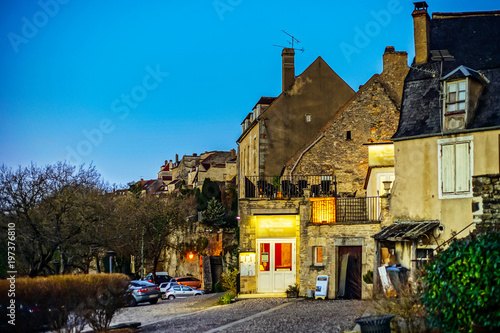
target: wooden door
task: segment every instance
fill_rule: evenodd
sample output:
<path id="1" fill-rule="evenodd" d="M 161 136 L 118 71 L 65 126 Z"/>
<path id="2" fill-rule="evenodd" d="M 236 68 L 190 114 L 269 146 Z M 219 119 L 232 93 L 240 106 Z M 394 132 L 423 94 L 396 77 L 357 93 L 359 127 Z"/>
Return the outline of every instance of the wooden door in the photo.
<path id="1" fill-rule="evenodd" d="M 345 290 L 343 298 L 348 299 L 361 299 L 362 277 L 362 246 L 345 246 L 343 247 L 339 247 L 338 258 L 338 277 L 339 284 L 342 279 L 341 274 L 341 270 L 342 256 L 348 253 L 348 259 L 345 280 Z"/>

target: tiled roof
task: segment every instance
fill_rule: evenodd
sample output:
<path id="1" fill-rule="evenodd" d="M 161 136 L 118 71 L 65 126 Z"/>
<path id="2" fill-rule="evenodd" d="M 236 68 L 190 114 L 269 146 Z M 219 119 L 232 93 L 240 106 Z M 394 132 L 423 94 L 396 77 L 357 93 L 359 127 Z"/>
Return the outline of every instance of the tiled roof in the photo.
<path id="1" fill-rule="evenodd" d="M 483 13 L 479 16 L 470 16 L 474 13 L 466 13 L 447 15 L 439 12 L 430 22 L 430 50 L 448 50 L 455 60 L 442 62 L 442 74 L 441 70 L 441 62 L 431 60 L 425 64 L 412 66 L 405 82 L 401 115 L 398 129 L 393 139 L 403 139 L 412 137 L 437 135 L 441 133 L 441 118 L 442 108 L 439 101 L 440 79 L 450 75 L 464 75 L 464 70 L 457 71 L 463 66 L 473 77 L 478 79 L 477 74 L 481 73 L 489 80 L 479 99 L 479 103 L 473 117 L 467 125 L 467 130 L 500 126 L 500 42 L 500 12 Z"/>
<path id="2" fill-rule="evenodd" d="M 378 233 L 371 237 L 377 240 L 384 240 L 395 241 L 403 239 L 418 239 L 419 236 L 436 227 L 441 223 L 438 221 L 413 221 L 409 222 L 396 222 L 384 228 Z"/>
<path id="3" fill-rule="evenodd" d="M 260 104 L 269 105 L 275 100 L 278 98 L 276 97 L 261 97 L 254 107 L 254 108 L 258 105 Z"/>

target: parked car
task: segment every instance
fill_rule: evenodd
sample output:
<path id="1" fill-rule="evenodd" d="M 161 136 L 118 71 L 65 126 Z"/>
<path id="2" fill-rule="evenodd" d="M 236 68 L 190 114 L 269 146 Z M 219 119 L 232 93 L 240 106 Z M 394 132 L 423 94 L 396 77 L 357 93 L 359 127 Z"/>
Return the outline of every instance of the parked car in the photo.
<path id="1" fill-rule="evenodd" d="M 165 297 L 166 292 L 170 287 L 174 285 L 178 285 L 178 283 L 176 282 L 164 282 L 162 283 L 161 283 L 159 287 L 160 287 L 161 297 L 162 299 L 166 299 L 166 295 Z"/>
<path id="2" fill-rule="evenodd" d="M 155 284 L 159 285 L 164 282 L 170 282 L 172 278 L 172 277 L 168 275 L 168 272 L 156 272 L 155 274 L 157 279 L 153 280 L 153 275 L 154 274 L 150 273 L 142 280 L 145 280 L 151 283 L 155 283 Z"/>
<path id="3" fill-rule="evenodd" d="M 201 281 L 198 279 L 191 276 L 185 276 L 181 277 L 178 277 L 174 278 L 171 280 L 183 285 L 188 286 L 195 288 L 200 288 L 201 286 Z"/>
<path id="4" fill-rule="evenodd" d="M 142 280 L 130 280 L 129 290 L 131 291 L 131 296 L 130 305 L 133 306 L 137 305 L 138 303 L 147 302 L 151 304 L 156 304 L 161 297 L 161 292 L 159 286 L 150 282 Z"/>
<path id="5" fill-rule="evenodd" d="M 196 289 L 187 286 L 181 285 L 173 285 L 168 289 L 166 290 L 165 297 L 171 300 L 176 298 L 180 298 L 192 296 L 196 296 L 203 295 L 205 291 Z"/>

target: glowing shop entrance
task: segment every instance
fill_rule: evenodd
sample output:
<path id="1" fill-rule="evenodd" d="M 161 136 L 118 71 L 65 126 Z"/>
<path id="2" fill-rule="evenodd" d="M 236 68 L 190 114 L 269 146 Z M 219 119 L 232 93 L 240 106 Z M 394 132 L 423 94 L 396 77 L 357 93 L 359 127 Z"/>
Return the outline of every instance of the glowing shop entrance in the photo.
<path id="1" fill-rule="evenodd" d="M 259 293 L 280 292 L 285 292 L 288 286 L 296 283 L 296 243 L 295 239 L 262 239 L 257 240 L 258 258 L 257 285 Z"/>

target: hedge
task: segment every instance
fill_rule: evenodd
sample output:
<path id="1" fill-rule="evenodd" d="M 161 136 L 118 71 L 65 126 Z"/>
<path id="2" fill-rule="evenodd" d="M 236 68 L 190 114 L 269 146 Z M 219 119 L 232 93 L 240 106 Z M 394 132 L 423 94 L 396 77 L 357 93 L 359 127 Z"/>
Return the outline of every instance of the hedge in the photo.
<path id="1" fill-rule="evenodd" d="M 83 274 L 79 275 L 60 275 L 47 277 L 27 278 L 16 278 L 15 283 L 15 297 L 10 297 L 8 290 L 12 290 L 10 280 L 0 280 L 0 304 L 10 304 L 11 300 L 15 298 L 15 326 L 7 324 L 6 328 L 14 332 L 29 332 L 35 327 L 45 324 L 50 328 L 62 332 L 82 332 L 85 323 L 98 332 L 107 331 L 114 314 L 128 303 L 130 295 L 128 293 L 129 278 L 122 274 L 98 274 L 94 275 Z M 25 310 L 29 307 L 36 309 L 35 313 L 29 313 Z M 9 315 L 10 309 L 6 309 Z M 13 319 L 7 316 L 7 320 Z"/>

